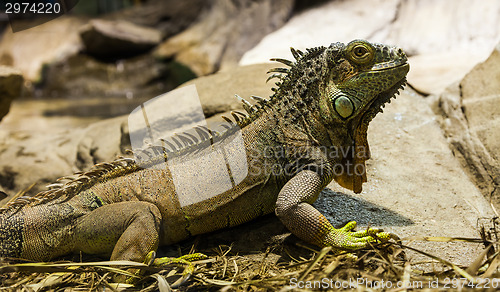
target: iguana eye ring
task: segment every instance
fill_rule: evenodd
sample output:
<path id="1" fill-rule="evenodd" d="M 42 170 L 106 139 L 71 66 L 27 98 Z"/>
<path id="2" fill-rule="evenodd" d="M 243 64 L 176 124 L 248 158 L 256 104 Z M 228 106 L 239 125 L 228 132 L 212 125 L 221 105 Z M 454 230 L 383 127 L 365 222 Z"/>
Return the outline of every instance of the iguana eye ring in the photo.
<path id="1" fill-rule="evenodd" d="M 334 108 L 337 113 L 338 114 L 344 119 L 346 119 L 350 117 L 354 112 L 354 105 L 352 101 L 345 95 L 341 95 L 334 99 Z"/>
<path id="2" fill-rule="evenodd" d="M 371 62 L 374 58 L 374 49 L 372 45 L 364 41 L 354 41 L 349 43 L 346 48 L 347 58 L 351 61 L 355 63 L 363 65 Z"/>

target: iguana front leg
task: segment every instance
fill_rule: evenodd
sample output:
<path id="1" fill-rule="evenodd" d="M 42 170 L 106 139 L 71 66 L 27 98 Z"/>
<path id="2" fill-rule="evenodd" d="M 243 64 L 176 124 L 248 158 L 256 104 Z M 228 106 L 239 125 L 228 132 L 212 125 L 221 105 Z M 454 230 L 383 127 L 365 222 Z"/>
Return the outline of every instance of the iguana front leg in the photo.
<path id="1" fill-rule="evenodd" d="M 338 229 L 334 228 L 326 218 L 316 209 L 311 204 L 317 199 L 325 184 L 320 175 L 314 171 L 308 170 L 303 170 L 286 183 L 279 193 L 276 205 L 276 214 L 287 228 L 294 234 L 300 238 L 321 247 L 327 246 L 331 246 L 342 249 L 353 250 L 366 247 L 369 243 L 378 239 L 387 240 L 393 237 L 390 233 L 383 232 L 378 229 L 371 229 L 362 231 L 352 232 L 356 225 L 356 222 L 350 222 L 342 228 Z"/>

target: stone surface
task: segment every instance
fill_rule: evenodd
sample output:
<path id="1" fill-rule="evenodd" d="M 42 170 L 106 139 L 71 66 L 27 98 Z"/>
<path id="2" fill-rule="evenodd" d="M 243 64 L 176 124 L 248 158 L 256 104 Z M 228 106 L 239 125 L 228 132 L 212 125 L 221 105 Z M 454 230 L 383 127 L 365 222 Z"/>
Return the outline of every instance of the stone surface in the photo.
<path id="1" fill-rule="evenodd" d="M 410 61 L 411 67 L 408 77 L 409 82 L 416 88 L 426 93 L 439 93 L 450 84 L 461 79 L 475 64 L 486 59 L 492 49 L 500 39 L 500 2 L 495 0 L 458 0 L 443 0 L 438 2 L 429 0 L 373 0 L 368 6 L 364 0 L 353 0 L 349 1 L 333 1 L 294 16 L 281 28 L 263 38 L 261 42 L 242 57 L 240 64 L 244 65 L 265 62 L 270 58 L 278 56 L 291 58 L 289 46 L 300 49 L 322 45 L 327 46 L 332 42 L 348 42 L 357 38 L 363 38 L 372 41 L 398 45 L 411 55 Z"/>
<path id="2" fill-rule="evenodd" d="M 54 182 L 57 178 L 71 174 L 77 171 L 88 169 L 98 162 L 114 160 L 119 155 L 123 155 L 126 149 L 130 149 L 125 116 L 100 121 L 85 127 L 74 118 L 60 117 L 50 119 L 39 116 L 31 116 L 25 122 L 17 124 L 13 121 L 8 121 L 5 127 L 0 132 L 0 160 L 4 163 L 0 164 L 0 184 L 8 194 L 12 195 L 29 187 L 35 183 L 27 194 L 32 195 L 44 189 L 46 185 Z M 15 115 L 24 115 L 27 109 L 19 109 Z M 58 125 L 66 121 L 67 125 Z M 72 123 L 80 126 L 71 125 Z M 49 129 L 45 128 L 50 125 Z"/>
<path id="3" fill-rule="evenodd" d="M 132 58 L 110 62 L 102 62 L 84 54 L 76 54 L 58 62 L 45 66 L 45 79 L 40 94 L 47 97 L 68 96 L 81 98 L 88 96 L 125 96 L 129 98 L 137 97 L 146 98 L 151 98 L 174 88 L 180 84 L 194 77 L 193 73 L 186 68 L 174 62 L 163 62 L 147 54 L 142 55 Z"/>
<path id="4" fill-rule="evenodd" d="M 500 45 L 499 43 L 488 59 L 474 67 L 460 82 L 452 85 L 436 99 L 435 111 L 441 116 L 441 123 L 449 143 L 457 157 L 474 181 L 481 189 L 486 198 L 490 200 L 496 208 L 500 208 L 500 100 Z"/>
<path id="5" fill-rule="evenodd" d="M 144 1 L 139 5 L 102 16 L 105 20 L 125 20 L 138 25 L 155 28 L 161 31 L 164 38 L 167 38 L 180 32 L 193 23 L 198 17 L 209 5 L 211 1 L 201 0 L 185 0 L 181 1 L 175 0 L 151 0 Z"/>
<path id="6" fill-rule="evenodd" d="M 277 64 L 265 63 L 239 67 L 226 72 L 220 72 L 216 74 L 202 77 L 189 81 L 181 86 L 186 86 L 195 84 L 197 89 L 201 104 L 204 112 L 207 117 L 223 112 L 242 108 L 241 103 L 238 99 L 234 97 L 236 93 L 247 100 L 251 101 L 250 95 L 254 95 L 263 97 L 267 97 L 272 94 L 271 87 L 275 84 L 271 82 L 266 83 L 266 72 L 270 69 L 276 67 L 281 67 Z"/>
<path id="7" fill-rule="evenodd" d="M 10 104 L 15 98 L 19 97 L 22 91 L 23 85 L 23 77 L 20 71 L 9 67 L 0 65 L 0 121 L 9 112 Z"/>
<path id="8" fill-rule="evenodd" d="M 199 76 L 210 74 L 222 68 L 236 64 L 245 52 L 259 42 L 262 37 L 283 25 L 289 17 L 293 7 L 293 0 L 286 0 L 272 1 L 268 0 L 248 1 L 215 0 L 208 11 L 201 15 L 197 22 L 181 33 L 163 42 L 156 50 L 155 55 L 161 58 L 172 58 L 187 66 Z"/>
<path id="9" fill-rule="evenodd" d="M 137 55 L 146 52 L 161 42 L 162 36 L 161 31 L 151 28 L 137 25 L 130 22 L 121 20 L 111 21 L 96 19 L 91 21 L 80 29 L 80 34 L 85 48 L 85 52 L 93 56 L 104 58 L 118 59 Z"/>
<path id="10" fill-rule="evenodd" d="M 5 29 L 0 46 L 0 65 L 7 65 L 19 69 L 27 80 L 37 82 L 41 81 L 42 75 L 42 69 L 45 64 L 56 62 L 76 53 L 82 49 L 82 45 L 78 31 L 81 25 L 88 21 L 83 18 L 71 16 L 63 16 L 57 19 L 24 31 L 13 33 L 9 27 Z"/>

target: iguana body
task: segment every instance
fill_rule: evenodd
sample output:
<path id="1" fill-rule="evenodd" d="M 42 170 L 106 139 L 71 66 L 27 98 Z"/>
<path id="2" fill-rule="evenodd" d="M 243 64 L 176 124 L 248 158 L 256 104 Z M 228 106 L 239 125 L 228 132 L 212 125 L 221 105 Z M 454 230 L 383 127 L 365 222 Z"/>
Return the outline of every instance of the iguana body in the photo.
<path id="1" fill-rule="evenodd" d="M 304 53 L 292 49 L 296 62 L 276 59 L 292 68 L 272 70 L 280 80 L 271 100 L 260 100 L 255 107 L 243 102 L 249 116 L 236 120 L 246 152 L 246 177 L 224 192 L 198 202 L 181 207 L 169 165 L 194 157 L 203 157 L 217 145 L 229 149 L 235 133 L 234 128 L 218 134 L 198 128 L 200 139 L 187 134 L 173 141 L 185 143 L 185 147 L 176 151 L 152 147 L 154 151 L 161 150 L 148 160 L 138 163 L 130 159 L 123 159 L 110 163 L 100 164 L 61 187 L 41 193 L 33 198 L 16 200 L 0 210 L 0 257 L 14 257 L 46 261 L 65 254 L 81 252 L 108 256 L 113 260 L 143 261 L 149 252 L 156 250 L 158 246 L 175 243 L 194 235 L 236 225 L 274 211 L 285 225 L 297 236 L 316 245 L 350 249 L 362 248 L 376 237 L 388 239 L 389 234 L 381 232 L 352 232 L 353 223 L 337 230 L 311 205 L 325 186 L 334 179 L 346 188 L 359 192 L 365 179 L 364 164 L 369 155 L 366 133 L 368 124 L 384 103 L 390 99 L 404 83 L 409 68 L 406 57 L 401 49 L 358 40 L 347 44 L 336 43 L 327 48 L 323 47 L 311 49 Z M 217 183 L 218 176 L 212 182 Z"/>

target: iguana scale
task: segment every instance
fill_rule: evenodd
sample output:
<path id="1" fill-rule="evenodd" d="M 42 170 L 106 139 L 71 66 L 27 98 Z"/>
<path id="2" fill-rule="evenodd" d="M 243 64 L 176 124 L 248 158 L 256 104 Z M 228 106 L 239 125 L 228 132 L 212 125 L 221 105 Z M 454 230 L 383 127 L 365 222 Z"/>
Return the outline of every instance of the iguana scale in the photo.
<path id="1" fill-rule="evenodd" d="M 19 198 L 0 209 L 0 257 L 11 257 L 45 261 L 67 254 L 81 252 L 109 257 L 113 260 L 129 260 L 141 262 L 160 245 L 167 245 L 178 242 L 192 236 L 239 224 L 274 211 L 286 227 L 299 237 L 313 244 L 351 250 L 364 247 L 377 239 L 388 239 L 390 235 L 377 229 L 370 231 L 352 231 L 356 222 L 348 223 L 344 228 L 336 229 L 311 205 L 329 182 L 335 180 L 342 186 L 359 194 L 366 179 L 365 162 L 370 156 L 367 140 L 367 127 L 371 120 L 405 83 L 409 66 L 404 52 L 400 48 L 356 40 L 347 44 L 335 43 L 327 47 L 308 49 L 305 53 L 292 49 L 294 60 L 273 59 L 290 67 L 272 69 L 270 78 L 280 79 L 270 99 L 257 98 L 255 106 L 242 99 L 242 103 L 248 114 L 234 113 L 235 121 L 227 120 L 240 130 L 247 156 L 248 175 L 231 189 L 196 203 L 181 207 L 166 159 L 174 162 L 193 155 L 203 156 L 205 151 L 216 143 L 226 143 L 234 132 L 234 126 L 220 133 L 201 127 L 195 128 L 198 135 L 186 134 L 165 142 L 162 147 L 152 145 L 149 157 L 140 163 L 125 157 L 109 163 L 96 164 L 93 168 L 30 198 Z"/>

